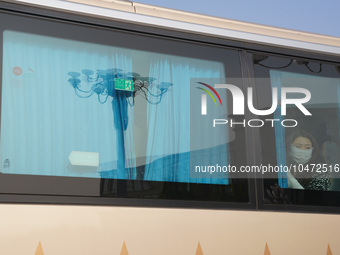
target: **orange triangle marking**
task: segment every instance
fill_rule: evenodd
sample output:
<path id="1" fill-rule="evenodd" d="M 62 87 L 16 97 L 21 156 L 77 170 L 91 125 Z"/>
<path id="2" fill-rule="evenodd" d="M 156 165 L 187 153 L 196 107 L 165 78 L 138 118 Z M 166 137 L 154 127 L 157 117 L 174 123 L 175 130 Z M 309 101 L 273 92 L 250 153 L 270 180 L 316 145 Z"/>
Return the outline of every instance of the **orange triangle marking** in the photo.
<path id="1" fill-rule="evenodd" d="M 124 241 L 121 251 L 120 255 L 129 255 L 128 252 L 127 247 L 125 241 Z"/>
<path id="2" fill-rule="evenodd" d="M 203 255 L 202 249 L 199 241 L 198 243 L 197 250 L 196 251 L 196 255 Z"/>
<path id="3" fill-rule="evenodd" d="M 328 243 L 327 254 L 325 255 L 333 255 L 333 254 L 329 245 Z"/>
<path id="4" fill-rule="evenodd" d="M 271 255 L 269 248 L 267 244 L 266 242 L 266 244 L 264 254 L 265 255 Z"/>
<path id="5" fill-rule="evenodd" d="M 41 242 L 40 240 L 35 254 L 36 255 L 44 255 L 44 253 L 42 247 Z"/>

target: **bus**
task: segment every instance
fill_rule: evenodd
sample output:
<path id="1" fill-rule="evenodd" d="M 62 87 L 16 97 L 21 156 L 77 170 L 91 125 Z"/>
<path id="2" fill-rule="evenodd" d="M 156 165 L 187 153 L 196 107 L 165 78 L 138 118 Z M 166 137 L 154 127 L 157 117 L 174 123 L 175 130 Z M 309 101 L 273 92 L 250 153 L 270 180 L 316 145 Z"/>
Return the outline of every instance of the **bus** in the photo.
<path id="1" fill-rule="evenodd" d="M 340 254 L 340 192 L 340 38 L 248 23 L 152 6 L 128 1 L 84 0 L 1 0 L 0 5 L 0 101 L 0 254 L 16 255 L 103 254 L 137 255 L 154 254 L 202 255 L 237 254 L 281 255 L 292 254 L 325 255 Z"/>

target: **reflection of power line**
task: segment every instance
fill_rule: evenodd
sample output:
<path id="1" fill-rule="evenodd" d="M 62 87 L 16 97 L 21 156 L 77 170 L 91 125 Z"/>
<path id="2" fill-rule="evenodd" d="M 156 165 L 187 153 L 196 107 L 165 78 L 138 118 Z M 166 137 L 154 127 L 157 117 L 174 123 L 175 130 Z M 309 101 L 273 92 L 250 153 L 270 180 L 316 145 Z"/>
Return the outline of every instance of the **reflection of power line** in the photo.
<path id="1" fill-rule="evenodd" d="M 133 105 L 134 101 L 131 103 L 129 99 L 130 98 L 134 99 L 137 94 L 143 96 L 149 103 L 154 104 L 160 103 L 163 96 L 173 84 L 168 82 L 162 82 L 158 84 L 155 84 L 155 78 L 149 77 L 142 77 L 137 73 L 132 72 L 124 73 L 122 69 L 115 68 L 111 69 L 103 70 L 100 69 L 95 72 L 91 70 L 82 69 L 82 74 L 75 72 L 71 72 L 67 73 L 72 77 L 67 81 L 74 87 L 76 95 L 83 98 L 87 98 L 97 93 L 99 103 L 105 103 L 109 97 L 115 98 L 117 94 L 124 94 L 129 104 Z M 123 86 L 123 88 L 117 88 L 117 85 Z M 127 90 L 125 91 L 117 91 L 119 90 Z"/>

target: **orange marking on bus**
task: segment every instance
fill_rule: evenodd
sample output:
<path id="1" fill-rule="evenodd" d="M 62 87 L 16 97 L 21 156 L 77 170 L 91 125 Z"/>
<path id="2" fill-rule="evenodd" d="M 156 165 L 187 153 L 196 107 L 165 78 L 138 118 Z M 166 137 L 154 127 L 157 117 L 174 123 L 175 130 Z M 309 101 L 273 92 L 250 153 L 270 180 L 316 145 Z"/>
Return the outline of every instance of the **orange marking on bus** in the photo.
<path id="1" fill-rule="evenodd" d="M 121 251 L 120 255 L 129 255 L 128 252 L 127 247 L 125 241 L 124 241 Z"/>
<path id="2" fill-rule="evenodd" d="M 325 255 L 333 255 L 333 254 L 329 245 L 328 243 L 327 254 Z"/>
<path id="3" fill-rule="evenodd" d="M 197 251 L 196 250 L 196 255 L 203 255 L 202 249 L 200 243 L 201 242 L 198 242 Z"/>
<path id="4" fill-rule="evenodd" d="M 266 244 L 264 254 L 265 255 L 271 255 L 269 248 L 267 244 L 266 242 Z"/>
<path id="5" fill-rule="evenodd" d="M 44 255 L 44 253 L 42 247 L 41 242 L 40 240 L 35 254 L 36 255 Z"/>

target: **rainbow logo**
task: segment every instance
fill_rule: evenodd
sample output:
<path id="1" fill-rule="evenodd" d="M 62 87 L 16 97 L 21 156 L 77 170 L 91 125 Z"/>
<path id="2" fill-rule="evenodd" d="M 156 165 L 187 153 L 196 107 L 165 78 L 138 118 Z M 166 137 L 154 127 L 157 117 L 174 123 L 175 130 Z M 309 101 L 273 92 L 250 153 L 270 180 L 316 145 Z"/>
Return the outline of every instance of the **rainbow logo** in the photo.
<path id="1" fill-rule="evenodd" d="M 204 86 L 205 86 L 211 90 L 217 97 L 222 107 L 222 102 L 220 97 L 216 90 L 211 86 L 207 84 L 200 82 L 196 82 L 198 83 Z M 209 90 L 205 89 L 206 88 L 196 87 L 201 90 L 202 90 L 208 94 L 213 100 L 215 104 L 216 106 L 217 104 L 217 103 L 213 95 Z"/>

